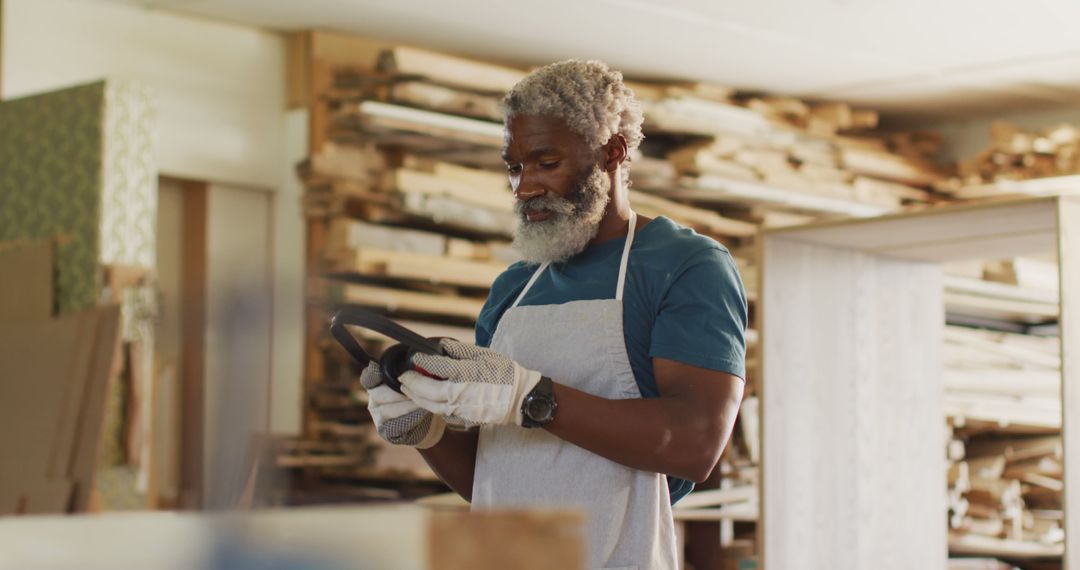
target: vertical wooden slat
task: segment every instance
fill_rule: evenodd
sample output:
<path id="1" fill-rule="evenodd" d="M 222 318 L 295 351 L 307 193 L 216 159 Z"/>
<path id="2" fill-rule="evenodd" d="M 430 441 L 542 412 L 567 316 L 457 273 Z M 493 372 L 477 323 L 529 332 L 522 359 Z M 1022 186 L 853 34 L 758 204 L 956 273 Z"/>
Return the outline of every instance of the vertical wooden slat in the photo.
<path id="1" fill-rule="evenodd" d="M 180 369 L 181 387 L 181 433 L 180 504 L 182 508 L 196 509 L 202 506 L 204 482 L 204 440 L 205 417 L 204 409 L 205 387 L 205 339 L 207 320 L 206 288 L 207 284 L 207 223 L 208 185 L 204 183 L 185 183 L 183 197 L 181 261 L 181 295 L 184 311 L 181 320 L 182 352 Z"/>

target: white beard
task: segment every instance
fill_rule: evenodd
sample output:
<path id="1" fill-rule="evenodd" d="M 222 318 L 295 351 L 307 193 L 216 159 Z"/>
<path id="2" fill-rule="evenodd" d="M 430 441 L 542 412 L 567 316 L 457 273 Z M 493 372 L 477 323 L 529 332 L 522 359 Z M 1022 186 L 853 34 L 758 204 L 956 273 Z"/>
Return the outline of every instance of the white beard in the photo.
<path id="1" fill-rule="evenodd" d="M 610 180 L 605 172 L 596 164 L 586 177 L 578 183 L 567 198 L 549 194 L 525 202 L 517 201 L 514 207 L 517 218 L 513 247 L 519 251 L 526 262 L 536 264 L 548 262 L 557 263 L 565 261 L 584 250 L 597 233 L 609 201 Z M 531 222 L 525 216 L 526 209 L 533 211 L 540 210 L 550 211 L 554 215 L 547 220 Z"/>

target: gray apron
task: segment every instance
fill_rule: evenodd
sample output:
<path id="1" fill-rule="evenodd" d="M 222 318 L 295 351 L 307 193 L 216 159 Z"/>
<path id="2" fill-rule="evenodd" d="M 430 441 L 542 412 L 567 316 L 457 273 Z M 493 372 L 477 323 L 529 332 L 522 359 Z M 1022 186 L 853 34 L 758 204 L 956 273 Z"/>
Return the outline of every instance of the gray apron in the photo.
<path id="1" fill-rule="evenodd" d="M 676 569 L 676 541 L 666 478 L 661 474 L 628 468 L 565 441 L 541 429 L 528 429 L 514 426 L 481 426 L 471 501 L 474 509 L 529 506 L 578 508 L 586 513 L 587 568 L 658 570 Z M 627 262 L 634 236 L 637 215 L 632 213 L 619 271 L 615 299 L 573 301 L 559 305 L 517 306 L 549 264 L 541 265 L 511 307 L 504 313 L 495 331 L 491 348 L 565 385 L 607 399 L 641 398 L 629 361 L 624 339 L 622 302 Z"/>

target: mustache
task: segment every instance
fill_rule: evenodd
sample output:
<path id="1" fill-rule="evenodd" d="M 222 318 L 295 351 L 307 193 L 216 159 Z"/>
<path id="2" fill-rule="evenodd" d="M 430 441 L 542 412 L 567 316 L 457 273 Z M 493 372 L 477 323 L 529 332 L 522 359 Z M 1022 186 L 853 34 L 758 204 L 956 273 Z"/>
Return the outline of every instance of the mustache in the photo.
<path id="1" fill-rule="evenodd" d="M 576 208 L 573 202 L 564 198 L 554 195 L 544 195 L 535 197 L 523 202 L 519 201 L 514 204 L 515 213 L 522 217 L 526 212 L 545 211 L 549 211 L 555 214 L 562 215 L 568 215 L 573 214 Z"/>

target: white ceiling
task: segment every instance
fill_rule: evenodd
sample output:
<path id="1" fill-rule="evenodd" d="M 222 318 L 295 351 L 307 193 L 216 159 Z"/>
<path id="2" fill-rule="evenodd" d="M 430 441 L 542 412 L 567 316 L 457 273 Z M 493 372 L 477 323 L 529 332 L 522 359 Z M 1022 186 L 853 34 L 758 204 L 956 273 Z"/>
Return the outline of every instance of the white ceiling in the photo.
<path id="1" fill-rule="evenodd" d="M 534 65 L 571 57 L 599 58 L 635 77 L 703 80 L 739 88 L 858 103 L 887 112 L 911 116 L 942 117 L 1080 104 L 1080 0 L 530 0 L 301 0 L 120 0 L 125 2 L 278 30 L 314 28 L 333 29 L 514 64 Z"/>

